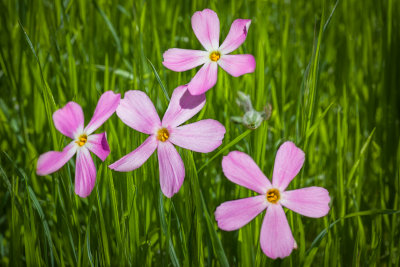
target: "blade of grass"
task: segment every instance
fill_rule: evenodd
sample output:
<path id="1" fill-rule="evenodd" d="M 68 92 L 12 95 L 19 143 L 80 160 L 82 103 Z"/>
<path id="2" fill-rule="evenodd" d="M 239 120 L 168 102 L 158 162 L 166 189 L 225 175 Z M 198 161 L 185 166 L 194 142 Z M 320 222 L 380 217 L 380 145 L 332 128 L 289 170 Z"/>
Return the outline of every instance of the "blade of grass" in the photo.
<path id="1" fill-rule="evenodd" d="M 159 77 L 158 73 L 155 68 L 151 61 L 148 59 L 147 58 L 148 63 L 152 69 L 155 76 L 161 88 L 162 89 L 166 99 L 167 99 L 168 103 L 170 102 L 170 98 L 169 96 L 166 88 L 162 82 L 160 76 Z"/>
<path id="2" fill-rule="evenodd" d="M 179 261 L 176 255 L 175 249 L 171 238 L 169 234 L 169 232 L 167 224 L 165 217 L 166 211 L 165 213 L 164 206 L 163 195 L 160 189 L 159 194 L 159 202 L 158 200 L 159 210 L 158 208 L 160 218 L 161 226 L 163 233 L 166 237 L 167 241 L 167 246 L 169 255 L 172 263 L 175 267 L 179 267 L 180 265 Z"/>
<path id="3" fill-rule="evenodd" d="M 369 210 L 365 211 L 362 211 L 348 214 L 343 217 L 339 218 L 330 224 L 327 228 L 320 232 L 317 236 L 313 241 L 310 247 L 307 251 L 306 254 L 310 253 L 313 248 L 318 246 L 318 245 L 321 241 L 326 235 L 331 228 L 339 222 L 349 218 L 357 217 L 362 216 L 384 215 L 387 215 L 400 214 L 400 210 Z"/>
<path id="4" fill-rule="evenodd" d="M 248 129 L 240 135 L 238 136 L 228 144 L 223 147 L 208 160 L 198 169 L 197 173 L 199 173 L 208 165 L 215 159 L 220 155 L 231 147 L 236 144 L 244 138 L 250 133 L 254 130 Z"/>

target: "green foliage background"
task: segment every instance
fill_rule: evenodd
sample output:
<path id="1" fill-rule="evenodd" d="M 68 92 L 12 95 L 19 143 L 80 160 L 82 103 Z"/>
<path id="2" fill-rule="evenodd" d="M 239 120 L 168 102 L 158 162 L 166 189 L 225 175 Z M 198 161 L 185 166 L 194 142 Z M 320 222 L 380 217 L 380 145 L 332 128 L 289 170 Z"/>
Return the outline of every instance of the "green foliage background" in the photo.
<path id="1" fill-rule="evenodd" d="M 300 266 L 400 266 L 400 217 L 399 213 L 400 161 L 400 96 L 400 3 L 396 0 L 290 1 L 267 0 L 203 1 L 154 1 L 0 0 L 0 17 L 0 265 L 112 266 Z M 236 18 L 251 18 L 252 22 L 247 39 L 237 52 L 254 54 L 257 64 L 256 71 L 236 79 L 220 69 L 217 85 L 207 93 L 207 103 L 202 112 L 190 121 L 208 118 L 219 120 L 228 129 L 221 149 L 226 149 L 210 161 L 217 152 L 203 154 L 180 150 L 186 169 L 186 177 L 180 192 L 170 200 L 160 193 L 157 158 L 155 154 L 137 171 L 119 174 L 106 167 L 141 144 L 146 136 L 127 127 L 114 115 L 97 131 L 106 130 L 112 152 L 104 163 L 95 158 L 98 174 L 94 190 L 86 200 L 74 195 L 74 160 L 57 172 L 44 178 L 35 175 L 37 157 L 48 150 L 61 150 L 68 141 L 54 127 L 51 114 L 71 100 L 81 103 L 88 122 L 102 92 L 109 90 L 121 93 L 134 89 L 145 91 L 155 103 L 161 116 L 169 104 L 147 59 L 151 60 L 170 96 L 174 88 L 189 81 L 197 70 L 177 74 L 162 67 L 162 52 L 172 47 L 202 49 L 191 28 L 190 19 L 193 12 L 210 7 L 218 13 L 221 24 L 221 43 Z M 306 152 L 306 161 L 300 174 L 290 185 L 291 189 L 314 185 L 328 188 L 331 198 L 331 211 L 325 218 L 311 219 L 286 211 L 298 247 L 289 258 L 274 261 L 267 258 L 260 249 L 259 238 L 262 214 L 239 231 L 227 232 L 218 229 L 213 214 L 217 206 L 224 201 L 250 196 L 254 193 L 230 182 L 222 175 L 221 156 L 232 150 L 240 150 L 250 154 L 269 178 L 277 149 L 285 140 L 292 140 Z M 266 103 L 271 103 L 273 110 L 271 119 L 253 132 L 230 121 L 230 117 L 242 113 L 234 101 L 238 90 L 250 94 L 256 109 L 261 110 Z"/>

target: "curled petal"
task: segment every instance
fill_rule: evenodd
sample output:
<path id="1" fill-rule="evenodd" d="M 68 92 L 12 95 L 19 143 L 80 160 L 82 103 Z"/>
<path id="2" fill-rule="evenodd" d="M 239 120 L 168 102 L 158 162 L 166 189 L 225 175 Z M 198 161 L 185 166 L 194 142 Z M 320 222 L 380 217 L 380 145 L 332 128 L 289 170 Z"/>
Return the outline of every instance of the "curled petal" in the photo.
<path id="1" fill-rule="evenodd" d="M 116 112 L 119 118 L 127 125 L 134 129 L 143 133 L 149 134 L 153 134 L 156 130 L 161 124 L 159 117 L 153 104 L 148 96 L 144 92 L 136 90 L 132 90 L 125 93 L 125 97 L 121 100 Z"/>
<path id="2" fill-rule="evenodd" d="M 207 62 L 196 74 L 192 79 L 188 85 L 188 89 L 191 94 L 194 95 L 199 95 L 204 93 L 214 86 L 216 84 L 218 73 L 218 64 L 215 62 Z"/>
<path id="3" fill-rule="evenodd" d="M 193 30 L 196 36 L 205 49 L 209 51 L 217 50 L 219 45 L 219 41 L 220 25 L 218 17 L 216 13 L 212 10 L 208 9 L 204 9 L 203 11 L 198 11 L 193 14 L 191 21 Z"/>
<path id="4" fill-rule="evenodd" d="M 329 204 L 330 200 L 329 193 L 325 188 L 319 187 L 309 187 L 290 191 L 286 191 L 282 193 L 282 197 L 280 201 L 281 204 L 291 210 L 305 216 L 316 218 L 318 218 L 326 215 L 330 211 Z"/>
<path id="5" fill-rule="evenodd" d="M 183 162 L 179 154 L 173 145 L 173 144 L 168 141 L 164 142 L 159 142 L 158 147 L 159 172 L 160 174 L 160 183 L 161 189 L 164 195 L 170 198 L 176 193 L 178 192 L 183 182 L 185 175 L 185 171 Z"/>
<path id="6" fill-rule="evenodd" d="M 225 202 L 218 206 L 215 212 L 215 218 L 218 223 L 218 227 L 226 231 L 231 231 L 236 230 L 242 227 L 248 223 L 253 219 L 260 213 L 268 207 L 268 202 L 264 195 L 257 196 Z"/>
<path id="7" fill-rule="evenodd" d="M 251 73 L 255 71 L 256 64 L 255 60 L 253 56 L 249 54 L 245 54 L 241 55 L 223 55 L 219 61 L 218 62 L 219 66 L 222 68 L 231 75 L 235 77 L 237 77 L 247 73 Z"/>
<path id="8" fill-rule="evenodd" d="M 62 152 L 54 151 L 50 151 L 40 155 L 39 160 L 38 158 L 36 173 L 41 176 L 50 174 L 58 170 L 69 161 L 76 152 L 77 148 L 77 146 L 74 141 L 70 143 L 63 149 L 63 151 Z"/>
<path id="9" fill-rule="evenodd" d="M 304 152 L 300 149 L 292 142 L 288 141 L 281 145 L 277 153 L 274 166 L 272 182 L 273 186 L 278 188 L 282 191 L 284 191 L 288 185 L 299 172 L 304 162 L 305 156 Z"/>
<path id="10" fill-rule="evenodd" d="M 167 50 L 163 55 L 164 61 L 162 62 L 165 67 L 174 71 L 180 72 L 192 69 L 207 62 L 209 59 L 209 53 L 205 51 L 174 48 L 173 48 Z"/>
<path id="11" fill-rule="evenodd" d="M 222 44 L 219 49 L 223 54 L 227 54 L 230 53 L 238 48 L 246 39 L 249 27 L 250 27 L 251 21 L 250 19 L 236 19 L 232 24 L 229 32 L 226 38 Z"/>
<path id="12" fill-rule="evenodd" d="M 83 131 L 84 121 L 84 117 L 82 109 L 80 105 L 72 101 L 67 103 L 64 107 L 58 110 L 53 113 L 53 120 L 56 128 L 64 135 L 74 139 L 77 135 Z"/>
<path id="13" fill-rule="evenodd" d="M 126 155 L 120 159 L 109 166 L 109 168 L 122 172 L 126 172 L 131 171 L 138 168 L 144 164 L 147 160 L 154 152 L 157 147 L 157 139 L 153 136 L 149 136 L 137 149 Z"/>
<path id="14" fill-rule="evenodd" d="M 114 113 L 118 106 L 120 101 L 120 94 L 115 94 L 115 93 L 111 91 L 106 91 L 108 92 L 103 93 L 100 98 L 97 105 L 93 116 L 91 120 L 87 126 L 86 127 L 84 131 L 89 135 L 97 129 Z"/>
<path id="15" fill-rule="evenodd" d="M 262 172 L 252 158 L 245 153 L 237 151 L 232 151 L 227 156 L 223 157 L 222 164 L 223 171 L 226 177 L 231 181 L 237 184 L 245 187 L 261 194 L 266 194 L 267 190 L 271 185 L 268 179 Z"/>
<path id="16" fill-rule="evenodd" d="M 96 178 L 96 171 L 94 163 L 89 151 L 86 147 L 81 147 L 78 151 L 76 161 L 75 185 L 75 193 L 81 197 L 85 198 L 85 197 L 89 196 L 94 187 Z"/>
<path id="17" fill-rule="evenodd" d="M 103 161 L 106 159 L 110 152 L 109 143 L 108 145 L 107 139 L 105 131 L 104 133 L 96 134 L 89 135 L 87 141 L 86 147 Z"/>
<path id="18" fill-rule="evenodd" d="M 165 127 L 169 127 L 173 128 L 178 126 L 185 122 L 197 114 L 204 106 L 206 101 L 205 94 L 197 95 L 192 95 L 188 90 L 186 85 L 175 88 L 173 93 L 167 111 L 166 111 L 161 124 Z"/>
<path id="19" fill-rule="evenodd" d="M 225 128 L 222 124 L 215 120 L 208 119 L 196 122 L 178 127 L 172 130 L 169 141 L 176 145 L 193 151 L 205 153 L 211 152 L 221 145 L 225 132 Z"/>
<path id="20" fill-rule="evenodd" d="M 260 244 L 263 251 L 267 256 L 273 259 L 286 257 L 290 255 L 292 251 L 295 246 L 295 242 L 284 211 L 282 207 L 278 204 L 272 204 L 268 206 L 267 210 L 262 226 L 260 236 Z"/>

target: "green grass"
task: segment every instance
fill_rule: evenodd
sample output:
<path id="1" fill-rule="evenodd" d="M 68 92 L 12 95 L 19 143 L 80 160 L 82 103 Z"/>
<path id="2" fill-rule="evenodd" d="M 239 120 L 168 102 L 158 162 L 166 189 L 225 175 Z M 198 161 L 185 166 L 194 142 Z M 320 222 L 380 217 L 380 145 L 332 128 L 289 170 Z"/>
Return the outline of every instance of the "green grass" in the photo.
<path id="1" fill-rule="evenodd" d="M 112 266 L 300 266 L 399 266 L 400 258 L 400 90 L 400 3 L 395 0 L 375 1 L 343 0 L 339 2 L 318 0 L 303 1 L 251 0 L 219 1 L 110 1 L 27 1 L 1 0 L 0 9 L 0 265 Z M 186 178 L 180 191 L 170 200 L 160 192 L 157 158 L 155 154 L 138 170 L 128 173 L 112 172 L 107 166 L 141 144 L 146 136 L 129 128 L 114 115 L 97 131 L 106 130 L 112 153 L 103 164 L 97 157 L 95 161 L 98 172 L 95 188 L 89 198 L 83 199 L 74 194 L 75 161 L 71 161 L 58 172 L 45 177 L 35 176 L 37 156 L 49 150 L 61 150 L 68 140 L 55 130 L 52 120 L 53 112 L 72 100 L 81 104 L 88 122 L 103 91 L 112 90 L 121 94 L 132 89 L 145 91 L 154 102 L 160 115 L 165 111 L 174 88 L 189 81 L 196 70 L 176 74 L 162 66 L 162 52 L 172 47 L 202 49 L 191 28 L 190 19 L 193 12 L 209 7 L 217 12 L 221 23 L 221 41 L 226 37 L 234 18 L 251 18 L 252 22 L 247 39 L 237 52 L 254 54 L 257 64 L 255 73 L 235 78 L 220 70 L 217 85 L 207 93 L 207 102 L 202 112 L 190 121 L 208 118 L 219 120 L 227 129 L 223 145 L 216 152 L 201 154 L 179 149 L 185 164 Z M 331 198 L 331 210 L 326 217 L 318 219 L 307 218 L 288 211 L 287 216 L 298 247 L 288 258 L 273 261 L 264 255 L 258 243 L 263 214 L 238 231 L 226 232 L 218 229 L 213 213 L 222 202 L 252 195 L 250 191 L 228 181 L 222 173 L 221 160 L 229 151 L 240 150 L 249 154 L 270 178 L 277 147 L 286 140 L 292 140 L 305 151 L 306 160 L 301 172 L 290 185 L 291 189 L 314 185 L 328 188 Z M 250 95 L 257 110 L 271 102 L 272 118 L 253 131 L 232 122 L 229 117 L 243 115 L 234 101 L 239 90 Z"/>

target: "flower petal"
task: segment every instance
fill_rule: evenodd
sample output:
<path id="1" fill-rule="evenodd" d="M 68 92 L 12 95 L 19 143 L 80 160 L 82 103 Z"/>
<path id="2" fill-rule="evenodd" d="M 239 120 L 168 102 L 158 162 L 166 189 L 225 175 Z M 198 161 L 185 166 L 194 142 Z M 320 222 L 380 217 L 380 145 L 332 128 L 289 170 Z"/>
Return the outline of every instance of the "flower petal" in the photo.
<path id="1" fill-rule="evenodd" d="M 219 61 L 218 62 L 219 66 L 221 67 L 232 76 L 237 77 L 247 73 L 251 73 L 255 71 L 256 64 L 255 60 L 253 56 L 249 54 L 241 54 L 239 55 L 223 55 Z"/>
<path id="2" fill-rule="evenodd" d="M 148 96 L 144 92 L 136 90 L 132 90 L 125 93 L 125 97 L 121 100 L 116 112 L 119 118 L 127 125 L 134 129 L 143 133 L 149 134 L 153 134 L 156 130 L 161 124 L 159 117 L 153 104 Z"/>
<path id="3" fill-rule="evenodd" d="M 157 147 L 157 139 L 153 136 L 149 136 L 137 149 L 126 155 L 120 159 L 109 166 L 109 168 L 122 172 L 126 172 L 131 171 L 138 168 L 144 164 L 147 160 L 154 152 Z"/>
<path id="4" fill-rule="evenodd" d="M 181 49 L 177 48 L 173 48 L 167 50 L 163 55 L 164 61 L 162 62 L 165 67 L 174 71 L 180 72 L 192 69 L 207 62 L 209 59 L 209 52 L 199 50 Z"/>
<path id="5" fill-rule="evenodd" d="M 167 110 L 162 120 L 162 126 L 167 127 L 173 128 L 178 126 L 185 122 L 197 114 L 204 106 L 206 101 L 205 94 L 197 95 L 191 95 L 187 88 L 189 88 L 185 85 L 176 88 L 173 93 Z"/>
<path id="6" fill-rule="evenodd" d="M 108 145 L 107 139 L 105 131 L 104 133 L 96 134 L 89 135 L 87 140 L 86 147 L 103 161 L 106 159 L 110 152 L 109 143 Z"/>
<path id="7" fill-rule="evenodd" d="M 260 244 L 263 251 L 267 256 L 273 259 L 286 257 L 290 255 L 292 251 L 295 246 L 295 242 L 284 211 L 281 205 L 277 204 L 272 204 L 268 206 L 267 210 L 262 226 L 260 236 Z"/>
<path id="8" fill-rule="evenodd" d="M 304 152 L 296 146 L 293 142 L 288 141 L 283 143 L 278 150 L 275 160 L 272 182 L 273 186 L 278 188 L 282 191 L 284 191 L 288 185 L 299 172 L 304 162 L 305 156 Z"/>
<path id="9" fill-rule="evenodd" d="M 205 153 L 211 152 L 221 145 L 225 132 L 225 128 L 222 124 L 215 120 L 210 119 L 206 119 L 193 123 L 181 126 L 174 129 L 172 131 L 169 138 L 169 141 L 176 145 L 193 151 Z"/>
<path id="10" fill-rule="evenodd" d="M 178 192 L 183 182 L 185 175 L 185 170 L 183 162 L 179 154 L 171 142 L 165 141 L 167 142 L 158 142 L 158 157 L 159 163 L 160 183 L 161 189 L 164 195 L 170 198 L 176 193 Z"/>
<path id="11" fill-rule="evenodd" d="M 120 94 L 116 94 L 112 91 L 108 91 L 104 93 L 103 93 L 100 98 L 98 102 L 93 116 L 91 120 L 84 130 L 87 135 L 89 135 L 97 129 L 114 113 L 118 106 L 120 101 Z"/>
<path id="12" fill-rule="evenodd" d="M 249 27 L 250 27 L 251 21 L 250 19 L 236 19 L 232 24 L 229 32 L 226 38 L 222 44 L 219 48 L 220 51 L 224 54 L 226 54 L 230 53 L 238 48 L 246 39 Z"/>
<path id="13" fill-rule="evenodd" d="M 189 92 L 193 95 L 199 95 L 204 93 L 215 85 L 217 80 L 218 72 L 218 64 L 215 62 L 208 62 L 204 64 L 204 65 L 196 74 L 188 84 L 188 88 Z"/>
<path id="14" fill-rule="evenodd" d="M 250 156 L 245 153 L 237 151 L 234 151 L 223 157 L 222 164 L 223 171 L 226 177 L 231 181 L 237 184 L 245 187 L 261 194 L 265 194 L 271 186 L 270 182 Z"/>
<path id="15" fill-rule="evenodd" d="M 218 206 L 215 212 L 215 218 L 218 223 L 218 227 L 226 231 L 231 231 L 236 230 L 242 227 L 248 223 L 264 210 L 268 207 L 268 202 L 263 194 L 257 196 L 225 202 Z"/>
<path id="16" fill-rule="evenodd" d="M 219 45 L 219 41 L 220 25 L 218 17 L 216 13 L 212 10 L 208 9 L 204 9 L 203 11 L 199 11 L 195 12 L 191 19 L 192 28 L 196 36 L 200 42 L 207 51 L 213 51 L 218 49 Z"/>
<path id="17" fill-rule="evenodd" d="M 94 187 L 96 178 L 96 169 L 92 158 L 89 151 L 86 147 L 81 147 L 78 151 L 76 161 L 75 185 L 75 193 L 81 197 L 85 198 L 85 197 L 89 196 Z"/>
<path id="18" fill-rule="evenodd" d="M 50 151 L 45 153 L 41 155 L 40 156 L 37 162 L 37 166 L 36 173 L 41 176 L 50 174 L 58 170 L 69 161 L 76 152 L 77 150 L 77 146 L 74 141 L 70 143 L 63 149 L 63 151 L 62 152 L 54 151 Z"/>
<path id="19" fill-rule="evenodd" d="M 71 101 L 66 104 L 63 108 L 59 109 L 53 113 L 53 119 L 56 129 L 64 135 L 74 139 L 77 135 L 83 131 L 84 121 L 84 117 L 82 109 L 80 105 L 76 103 Z"/>
<path id="20" fill-rule="evenodd" d="M 328 213 L 330 209 L 329 204 L 330 200 L 329 193 L 325 188 L 319 187 L 308 187 L 295 190 L 282 192 L 282 196 L 280 202 L 284 206 L 293 211 L 305 216 L 316 218 L 324 216 Z"/>

